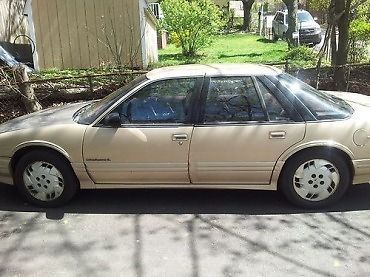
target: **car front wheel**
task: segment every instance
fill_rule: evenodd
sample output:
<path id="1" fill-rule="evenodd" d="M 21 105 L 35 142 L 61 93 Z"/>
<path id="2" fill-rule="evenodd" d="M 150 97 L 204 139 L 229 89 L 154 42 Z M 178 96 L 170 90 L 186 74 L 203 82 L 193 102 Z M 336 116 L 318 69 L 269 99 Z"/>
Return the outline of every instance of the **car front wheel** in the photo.
<path id="1" fill-rule="evenodd" d="M 275 30 L 273 29 L 272 29 L 272 40 L 274 41 L 276 41 L 280 38 L 275 34 Z"/>
<path id="2" fill-rule="evenodd" d="M 345 193 L 351 183 L 351 173 L 344 157 L 335 151 L 327 150 L 314 150 L 310 151 L 305 151 L 295 156 L 287 162 L 279 182 L 279 188 L 290 202 L 298 206 L 308 208 L 318 208 L 332 204 L 339 200 Z"/>
<path id="3" fill-rule="evenodd" d="M 62 205 L 68 202 L 76 193 L 78 189 L 78 183 L 70 165 L 64 159 L 50 151 L 33 151 L 24 155 L 17 164 L 15 170 L 15 182 L 16 186 L 24 198 L 29 202 L 38 206 L 47 207 L 54 207 Z"/>

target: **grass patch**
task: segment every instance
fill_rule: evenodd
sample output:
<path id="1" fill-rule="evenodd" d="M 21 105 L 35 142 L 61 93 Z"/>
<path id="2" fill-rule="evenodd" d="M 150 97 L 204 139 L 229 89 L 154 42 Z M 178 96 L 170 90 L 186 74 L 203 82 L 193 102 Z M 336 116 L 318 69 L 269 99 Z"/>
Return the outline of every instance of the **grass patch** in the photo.
<path id="1" fill-rule="evenodd" d="M 221 35 L 215 36 L 214 42 L 209 46 L 205 48 L 201 51 L 200 55 L 192 59 L 190 59 L 182 55 L 181 49 L 170 43 L 168 47 L 159 51 L 159 61 L 151 66 L 158 67 L 183 64 L 196 63 L 206 64 L 215 63 L 262 63 L 279 62 L 283 61 L 288 49 L 287 43 L 282 41 L 274 42 L 271 41 L 256 35 L 238 33 L 238 34 Z"/>

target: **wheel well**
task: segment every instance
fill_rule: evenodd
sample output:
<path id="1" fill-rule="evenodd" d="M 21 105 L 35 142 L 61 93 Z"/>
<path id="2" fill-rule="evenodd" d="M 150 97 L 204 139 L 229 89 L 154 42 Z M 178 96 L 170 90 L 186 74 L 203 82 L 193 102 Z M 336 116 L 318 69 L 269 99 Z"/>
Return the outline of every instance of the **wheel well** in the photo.
<path id="1" fill-rule="evenodd" d="M 27 146 L 16 151 L 12 157 L 11 160 L 10 164 L 12 173 L 14 173 L 15 169 L 17 164 L 21 158 L 23 156 L 27 153 L 31 152 L 32 151 L 45 151 L 49 152 L 54 155 L 58 155 L 61 158 L 65 160 L 67 164 L 70 164 L 70 162 L 63 154 L 56 150 L 49 147 L 43 146 Z"/>
<path id="2" fill-rule="evenodd" d="M 348 167 L 350 171 L 351 177 L 352 179 L 354 175 L 354 167 L 351 161 L 352 161 L 351 157 L 345 152 L 339 149 L 334 147 L 324 146 L 314 146 L 312 147 L 306 148 L 299 151 L 295 153 L 286 160 L 282 169 L 279 174 L 278 185 L 278 187 L 280 183 L 280 179 L 282 175 L 282 174 L 290 160 L 297 156 L 309 151 L 319 150 L 324 151 L 332 151 L 336 154 L 340 156 L 345 160 Z"/>

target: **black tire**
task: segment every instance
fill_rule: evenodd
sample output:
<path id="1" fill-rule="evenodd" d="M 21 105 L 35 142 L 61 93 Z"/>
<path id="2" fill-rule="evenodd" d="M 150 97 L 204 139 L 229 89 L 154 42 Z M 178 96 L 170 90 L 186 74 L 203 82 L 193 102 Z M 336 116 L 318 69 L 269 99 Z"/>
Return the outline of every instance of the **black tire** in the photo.
<path id="1" fill-rule="evenodd" d="M 339 153 L 335 150 L 325 149 L 312 149 L 310 150 L 305 150 L 297 154 L 288 160 L 283 169 L 283 171 L 279 179 L 279 189 L 290 202 L 296 206 L 310 209 L 321 208 L 333 204 L 342 198 L 352 182 L 352 175 L 348 164 L 344 156 Z M 315 159 L 321 159 L 330 162 L 337 170 L 339 174 L 339 181 L 333 193 L 328 198 L 318 201 L 314 201 L 305 199 L 298 194 L 293 186 L 299 187 L 299 184 L 294 184 L 293 180 L 295 173 L 300 166 Z"/>
<path id="2" fill-rule="evenodd" d="M 76 194 L 79 188 L 79 184 L 77 179 L 70 164 L 63 158 L 59 155 L 51 151 L 43 150 L 39 150 L 35 151 L 32 151 L 22 156 L 16 165 L 15 170 L 15 174 L 14 178 L 15 184 L 18 190 L 25 200 L 32 204 L 42 207 L 55 207 L 63 205 L 70 201 Z M 59 197 L 51 200 L 43 201 L 38 199 L 34 197 L 32 193 L 27 189 L 23 179 L 23 174 L 28 166 L 35 162 L 39 162 L 39 161 L 47 163 L 54 166 L 60 173 L 64 179 L 64 183 L 63 190 Z"/>
<path id="3" fill-rule="evenodd" d="M 282 35 L 282 39 L 283 41 L 287 41 L 287 37 L 285 31 Z"/>
<path id="4" fill-rule="evenodd" d="M 275 30 L 273 28 L 272 30 L 272 39 L 274 42 L 278 41 L 279 37 L 275 34 Z"/>

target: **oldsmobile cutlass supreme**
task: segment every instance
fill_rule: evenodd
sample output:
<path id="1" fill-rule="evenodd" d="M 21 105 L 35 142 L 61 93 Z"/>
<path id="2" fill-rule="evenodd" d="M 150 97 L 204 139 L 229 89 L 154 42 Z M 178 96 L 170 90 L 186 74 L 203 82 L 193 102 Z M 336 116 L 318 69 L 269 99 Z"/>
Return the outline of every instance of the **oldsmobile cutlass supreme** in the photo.
<path id="1" fill-rule="evenodd" d="M 308 208 L 321 207 L 338 201 L 352 184 L 368 183 L 370 179 L 370 97 L 352 93 L 327 93 L 318 91 L 295 78 L 274 68 L 260 65 L 230 64 L 226 65 L 190 65 L 164 68 L 151 71 L 99 101 L 73 104 L 45 110 L 17 118 L 0 126 L 0 182 L 15 185 L 23 197 L 32 203 L 41 206 L 58 206 L 70 201 L 79 189 L 92 188 L 188 188 L 280 190 L 291 203 Z"/>

